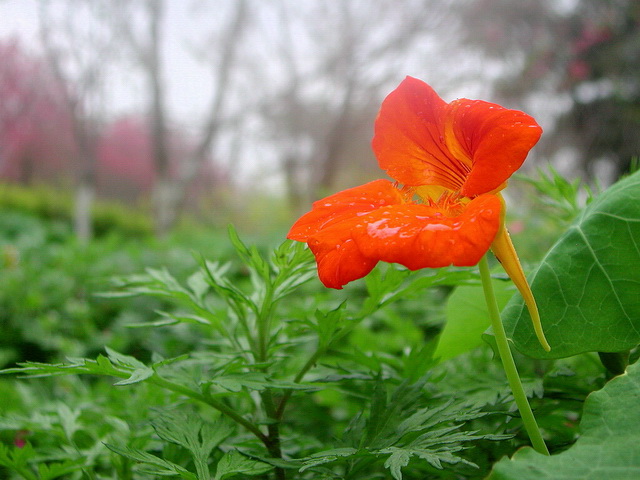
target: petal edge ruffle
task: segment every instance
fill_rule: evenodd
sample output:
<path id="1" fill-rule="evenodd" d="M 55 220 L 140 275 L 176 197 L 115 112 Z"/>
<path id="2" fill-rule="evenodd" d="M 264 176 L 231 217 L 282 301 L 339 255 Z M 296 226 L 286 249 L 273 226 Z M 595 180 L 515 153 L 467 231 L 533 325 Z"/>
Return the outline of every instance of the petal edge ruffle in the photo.
<path id="1" fill-rule="evenodd" d="M 532 117 L 523 112 L 509 109 L 485 101 L 461 99 L 448 104 L 445 126 L 445 139 L 448 149 L 458 158 L 464 157 L 471 160 L 471 168 L 460 190 L 463 196 L 471 197 L 493 191 L 503 185 L 516 170 L 522 165 L 531 149 L 538 141 L 542 133 L 542 129 Z"/>
<path id="2" fill-rule="evenodd" d="M 287 238 L 293 240 L 306 242 L 312 236 L 332 225 L 369 212 L 386 205 L 398 204 L 404 201 L 402 193 L 388 180 L 379 179 L 360 186 L 348 189 L 329 196 L 314 203 L 311 211 L 305 214 L 296 221 L 288 233 Z"/>
<path id="3" fill-rule="evenodd" d="M 490 247 L 500 227 L 502 204 L 498 196 L 487 194 L 478 197 L 466 204 L 460 214 L 450 215 L 444 208 L 407 202 L 383 205 L 366 211 L 329 212 L 317 217 L 321 223 L 329 217 L 330 221 L 324 223 L 305 239 L 316 258 L 319 277 L 325 286 L 339 289 L 349 282 L 366 276 L 379 261 L 401 264 L 410 269 L 435 268 L 452 265 L 461 266 L 475 265 Z M 317 208 L 331 209 L 322 200 Z M 340 202 L 335 202 L 331 208 L 340 211 Z M 306 232 L 313 230 L 305 223 L 301 228 Z M 343 199 L 349 198 L 352 192 L 343 195 Z"/>

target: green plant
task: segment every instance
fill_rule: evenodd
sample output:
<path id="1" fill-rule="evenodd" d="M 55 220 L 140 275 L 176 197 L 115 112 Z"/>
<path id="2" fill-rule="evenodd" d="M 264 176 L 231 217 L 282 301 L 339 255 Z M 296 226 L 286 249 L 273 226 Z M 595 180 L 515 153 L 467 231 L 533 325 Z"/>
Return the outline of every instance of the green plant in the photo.
<path id="1" fill-rule="evenodd" d="M 515 359 L 524 388 L 552 456 L 546 457 L 529 448 L 522 421 L 492 350 L 491 330 L 483 335 L 487 344 L 476 340 L 490 323 L 489 311 L 481 305 L 480 273 L 470 269 L 449 268 L 411 272 L 393 265 L 378 266 L 368 277 L 338 293 L 318 288 L 311 256 L 303 245 L 286 242 L 273 250 L 247 246 L 232 229 L 229 234 L 236 258 L 211 261 L 200 257 L 186 269 L 149 268 L 144 274 L 118 276 L 101 302 L 134 302 L 157 311 L 137 318 L 131 334 L 154 339 L 143 344 L 156 352 L 119 352 L 112 346 L 102 355 L 47 362 L 28 362 L 4 371 L 7 379 L 0 384 L 0 398 L 7 398 L 0 420 L 0 462 L 7 478 L 143 479 L 160 477 L 196 479 L 275 478 L 360 480 L 373 478 L 416 479 L 496 479 L 549 478 L 562 471 L 563 478 L 579 480 L 590 474 L 617 480 L 634 478 L 639 468 L 633 456 L 616 457 L 637 439 L 632 393 L 638 378 L 636 364 L 619 378 L 600 363 L 598 350 L 630 364 L 637 360 L 637 303 L 628 294 L 640 261 L 633 239 L 638 237 L 640 174 L 633 174 L 593 199 L 545 258 L 532 283 L 552 350 L 546 354 L 536 341 L 521 301 L 503 275 L 492 275 L 491 282 L 499 291 L 507 333 L 517 348 Z M 586 269 L 575 281 L 593 278 L 558 297 L 550 294 L 557 277 Z M 627 315 L 604 314 L 588 301 L 599 296 L 619 298 Z M 596 255 L 566 254 L 577 233 L 590 240 L 579 247 L 595 246 Z M 27 382 L 10 378 L 15 375 L 41 378 Z M 596 273 L 605 271 L 611 282 L 603 284 Z M 611 421 L 611 436 L 597 425 Z M 600 244 L 602 230 L 610 233 L 607 242 Z M 478 332 L 473 338 L 464 335 L 469 328 Z M 571 303 L 574 292 L 582 301 Z"/>

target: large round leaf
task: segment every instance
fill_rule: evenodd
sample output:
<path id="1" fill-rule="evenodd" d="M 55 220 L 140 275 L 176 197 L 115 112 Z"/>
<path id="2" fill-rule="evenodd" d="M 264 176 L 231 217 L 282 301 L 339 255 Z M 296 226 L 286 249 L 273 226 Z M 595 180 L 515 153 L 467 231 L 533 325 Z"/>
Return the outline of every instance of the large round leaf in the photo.
<path id="1" fill-rule="evenodd" d="M 540 346 L 534 334 L 529 315 L 519 294 L 508 304 L 503 313 L 507 335 L 512 338 L 518 350 L 537 358 L 561 358 L 588 351 L 615 352 L 627 350 L 640 343 L 640 171 L 612 186 L 591 202 L 574 224 L 560 239 L 543 260 L 532 281 L 531 286 L 539 308 L 545 333 L 552 350 L 547 354 Z"/>
<path id="2" fill-rule="evenodd" d="M 580 425 L 581 435 L 573 446 L 558 455 L 545 456 L 528 447 L 519 451 L 510 459 L 506 458 L 495 464 L 492 472 L 487 480 L 583 480 L 587 479 L 600 480 L 640 480 L 640 461 L 638 433 L 640 429 L 640 364 L 636 363 L 628 368 L 627 373 L 614 378 L 601 390 L 590 394 L 585 402 L 583 417 Z"/>

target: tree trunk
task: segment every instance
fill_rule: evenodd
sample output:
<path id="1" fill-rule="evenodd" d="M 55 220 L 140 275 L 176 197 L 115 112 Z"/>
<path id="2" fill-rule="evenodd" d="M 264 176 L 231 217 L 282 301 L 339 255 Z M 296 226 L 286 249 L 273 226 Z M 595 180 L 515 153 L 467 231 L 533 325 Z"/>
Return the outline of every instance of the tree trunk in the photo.
<path id="1" fill-rule="evenodd" d="M 74 231 L 76 236 L 81 244 L 87 244 L 92 237 L 93 233 L 92 216 L 92 207 L 95 195 L 95 189 L 93 184 L 85 181 L 80 181 L 76 188 L 76 192 L 74 210 Z"/>
<path id="2" fill-rule="evenodd" d="M 161 237 L 167 235 L 176 222 L 176 211 L 175 209 L 177 196 L 174 183 L 171 179 L 163 178 L 158 178 L 155 185 L 153 195 L 154 211 L 154 215 L 156 234 Z"/>
<path id="3" fill-rule="evenodd" d="M 246 0 L 238 0 L 231 22 L 220 43 L 223 47 L 218 68 L 215 77 L 216 85 L 208 112 L 208 116 L 201 133 L 200 141 L 192 154 L 183 160 L 177 181 L 176 196 L 176 214 L 184 210 L 186 202 L 188 189 L 202 167 L 211 150 L 215 145 L 219 135 L 222 122 L 221 120 L 226 106 L 227 90 L 239 43 L 247 22 L 247 7 Z"/>
<path id="4" fill-rule="evenodd" d="M 169 151 L 167 143 L 167 132 L 164 87 L 162 80 L 161 55 L 161 24 L 164 12 L 164 2 L 160 0 L 147 0 L 149 19 L 150 36 L 146 58 L 149 86 L 151 93 L 150 106 L 150 127 L 154 162 L 156 173 L 156 182 L 153 195 L 155 228 L 157 236 L 166 236 L 175 221 L 176 213 L 170 167 Z"/>

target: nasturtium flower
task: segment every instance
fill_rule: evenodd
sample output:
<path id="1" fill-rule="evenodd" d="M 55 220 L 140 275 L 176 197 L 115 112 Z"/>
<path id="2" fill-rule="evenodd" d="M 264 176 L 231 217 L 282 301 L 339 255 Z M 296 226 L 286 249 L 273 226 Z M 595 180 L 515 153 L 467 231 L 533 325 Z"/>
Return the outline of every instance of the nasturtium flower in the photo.
<path id="1" fill-rule="evenodd" d="M 461 99 L 446 104 L 428 84 L 408 76 L 383 102 L 376 121 L 372 146 L 380 166 L 395 182 L 382 179 L 339 192 L 314 203 L 311 211 L 302 216 L 292 227 L 288 239 L 306 242 L 316 258 L 320 280 L 327 287 L 341 289 L 346 283 L 365 276 L 381 261 L 400 264 L 412 270 L 450 266 L 474 266 L 490 248 L 500 261 L 525 298 L 542 344 L 548 348 L 540 327 L 534 300 L 504 223 L 505 207 L 500 191 L 506 187 L 508 178 L 522 165 L 530 150 L 539 140 L 542 129 L 530 115 L 485 101 Z"/>

